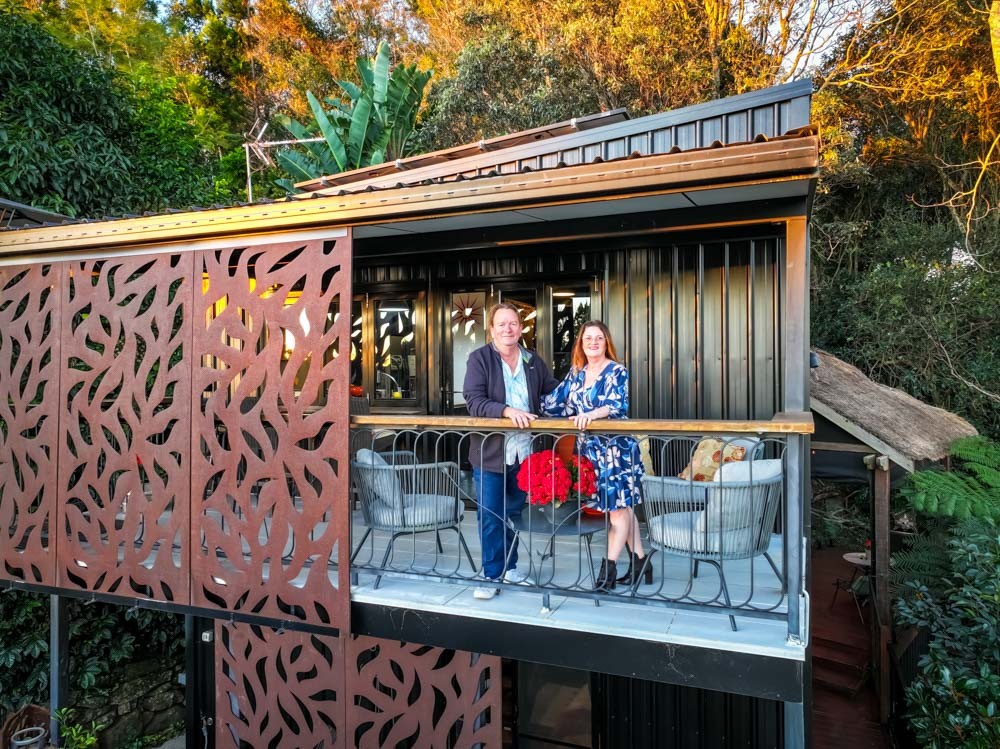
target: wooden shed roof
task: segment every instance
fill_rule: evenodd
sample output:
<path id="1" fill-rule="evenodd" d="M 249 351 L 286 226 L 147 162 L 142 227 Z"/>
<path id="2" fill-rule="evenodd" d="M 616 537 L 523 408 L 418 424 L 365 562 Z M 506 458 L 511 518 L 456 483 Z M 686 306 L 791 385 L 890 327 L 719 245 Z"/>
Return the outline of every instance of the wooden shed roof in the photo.
<path id="1" fill-rule="evenodd" d="M 849 433 L 857 439 L 886 455 L 894 462 L 910 471 L 947 457 L 951 443 L 958 438 L 977 434 L 977 430 L 965 420 L 950 412 L 927 404 L 900 390 L 875 383 L 855 367 L 826 352 L 816 351 L 820 359 L 820 366 L 810 371 L 810 396 L 812 409 Z"/>

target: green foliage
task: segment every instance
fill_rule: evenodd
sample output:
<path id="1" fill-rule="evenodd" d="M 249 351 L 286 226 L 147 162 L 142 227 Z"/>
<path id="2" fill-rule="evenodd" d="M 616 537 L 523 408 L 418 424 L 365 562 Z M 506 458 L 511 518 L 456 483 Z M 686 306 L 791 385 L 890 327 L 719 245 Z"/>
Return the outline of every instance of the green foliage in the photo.
<path id="1" fill-rule="evenodd" d="M 59 43 L 36 21 L 17 13 L 0 13 L 0 84 L 0 194 L 18 201 L 72 215 L 101 216 L 187 206 L 210 201 L 216 194 L 209 154 L 202 149 L 192 112 L 175 98 L 177 81 L 159 76 L 147 66 L 135 65 L 126 77 Z"/>
<path id="2" fill-rule="evenodd" d="M 184 645 L 183 622 L 177 617 L 147 610 L 69 600 L 70 684 L 75 704 L 97 703 L 115 680 L 116 669 L 119 664 L 146 658 L 156 658 L 166 662 L 174 662 L 182 658 Z M 48 703 L 49 634 L 48 597 L 16 590 L 0 594 L 0 715 L 31 703 Z"/>
<path id="3" fill-rule="evenodd" d="M 497 27 L 466 46 L 456 60 L 454 76 L 442 80 L 432 87 L 417 137 L 419 151 L 437 150 L 549 124 L 596 112 L 601 109 L 595 84 L 578 69 L 561 63 L 552 55 L 538 49 L 535 43 L 509 30 Z"/>
<path id="4" fill-rule="evenodd" d="M 294 192 L 294 182 L 351 170 L 405 156 L 410 150 L 409 140 L 414 132 L 417 112 L 432 71 L 419 71 L 416 65 L 397 65 L 390 70 L 390 48 L 383 41 L 374 60 L 359 58 L 356 64 L 361 86 L 345 81 L 339 82 L 348 100 L 325 99 L 329 110 L 309 91 L 307 96 L 314 118 L 313 126 L 306 126 L 288 117 L 281 118 L 282 124 L 297 139 L 311 138 L 318 130 L 326 142 L 304 144 L 304 150 L 282 150 L 277 155 L 278 163 L 293 179 L 278 182 L 289 192 Z"/>
<path id="5" fill-rule="evenodd" d="M 931 470 L 919 471 L 911 475 L 909 485 L 903 489 L 903 493 L 916 511 L 930 515 L 952 517 L 963 520 L 975 517 L 1000 520 L 1000 445 L 981 436 L 959 439 L 952 445 L 953 465 L 950 471 Z"/>
<path id="6" fill-rule="evenodd" d="M 46 702 L 48 689 L 48 610 L 46 597 L 14 591 L 0 594 L 0 714 L 14 710 L 25 704 L 39 701 Z"/>
<path id="7" fill-rule="evenodd" d="M 0 95 L 0 193 L 19 201 L 65 213 L 93 215 L 123 207 L 121 196 L 131 191 L 130 160 L 122 145 L 128 138 L 128 101 L 114 84 L 113 75 L 85 57 L 61 46 L 36 23 L 16 14 L 0 13 Z"/>
<path id="8" fill-rule="evenodd" d="M 921 583 L 910 583 L 908 593 L 898 604 L 897 613 L 902 623 L 928 629 L 931 634 L 929 653 L 920 660 L 921 673 L 907 689 L 908 717 L 921 745 L 938 749 L 953 747 L 984 749 L 1000 745 L 1000 721 L 997 714 L 1000 701 L 1000 538 L 995 525 L 987 524 L 981 532 L 953 539 L 949 545 L 949 563 L 954 572 L 944 582 L 942 592 L 935 593 Z"/>
<path id="9" fill-rule="evenodd" d="M 236 198 L 233 192 L 218 194 L 215 171 L 218 167 L 203 147 L 189 107 L 177 101 L 178 83 L 175 79 L 163 76 L 147 67 L 139 67 L 127 80 L 133 104 L 129 151 L 131 156 L 134 190 L 132 209 L 161 211 L 169 207 L 183 207 Z"/>
<path id="10" fill-rule="evenodd" d="M 61 745 L 66 749 L 92 749 L 97 746 L 99 732 L 107 726 L 92 721 L 88 726 L 74 722 L 74 711 L 68 708 L 64 708 L 56 711 L 55 716 L 59 724 L 60 735 L 62 740 Z"/>
<path id="11" fill-rule="evenodd" d="M 891 557 L 891 581 L 898 590 L 906 590 L 907 583 L 921 583 L 936 592 L 952 572 L 949 546 L 954 539 L 966 537 L 982 529 L 982 521 L 972 520 L 957 523 L 950 518 L 929 517 L 922 521 L 920 532 L 908 537 L 903 548 L 893 553 Z"/>

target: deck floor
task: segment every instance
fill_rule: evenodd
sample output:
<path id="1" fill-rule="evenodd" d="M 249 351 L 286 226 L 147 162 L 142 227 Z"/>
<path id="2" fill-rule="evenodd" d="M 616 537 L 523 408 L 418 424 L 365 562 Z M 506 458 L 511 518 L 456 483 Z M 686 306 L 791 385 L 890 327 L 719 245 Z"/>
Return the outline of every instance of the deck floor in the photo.
<path id="1" fill-rule="evenodd" d="M 455 531 L 441 532 L 442 551 L 437 550 L 433 532 L 397 538 L 387 572 L 376 590 L 376 574 L 389 540 L 388 533 L 375 533 L 363 544 L 354 564 L 361 567 L 356 585 L 352 586 L 352 600 L 410 609 L 501 620 L 558 629 L 572 629 L 641 639 L 804 660 L 804 646 L 787 643 L 787 624 L 782 620 L 736 615 L 737 631 L 733 632 L 725 612 L 672 607 L 662 598 L 685 596 L 685 600 L 704 603 L 722 600 L 718 572 L 703 562 L 697 578 L 690 579 L 690 560 L 657 552 L 654 556 L 654 584 L 640 586 L 634 599 L 627 587 L 600 595 L 600 606 L 593 599 L 573 594 L 590 594 L 592 577 L 584 540 L 576 535 L 556 537 L 552 557 L 541 559 L 549 538 L 541 534 L 522 534 L 518 568 L 530 573 L 526 584 L 502 586 L 501 594 L 490 600 L 475 599 L 472 591 L 484 582 L 474 573 L 459 546 Z M 787 605 L 778 579 L 763 556 L 751 560 L 728 561 L 723 565 L 733 605 L 746 604 L 784 614 Z M 467 513 L 462 528 L 476 566 L 480 564 L 479 537 L 474 514 Z M 594 566 L 599 566 L 607 541 L 603 530 L 592 537 Z M 782 562 L 781 536 L 772 536 L 770 552 L 780 570 Z M 354 513 L 354 538 L 359 542 L 366 528 L 359 513 Z M 563 587 L 566 591 L 549 590 L 547 607 L 543 588 Z"/>

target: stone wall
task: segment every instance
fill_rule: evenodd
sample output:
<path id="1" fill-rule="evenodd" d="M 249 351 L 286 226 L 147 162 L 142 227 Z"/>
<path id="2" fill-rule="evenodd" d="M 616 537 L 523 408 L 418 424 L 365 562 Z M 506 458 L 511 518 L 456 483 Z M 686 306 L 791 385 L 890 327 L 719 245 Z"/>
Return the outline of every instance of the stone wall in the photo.
<path id="1" fill-rule="evenodd" d="M 79 715 L 88 715 L 87 724 L 92 719 L 106 726 L 100 736 L 100 749 L 120 749 L 136 738 L 162 732 L 170 726 L 184 720 L 185 712 L 185 697 L 184 688 L 177 680 L 183 669 L 180 664 L 155 661 L 144 661 L 119 666 L 119 676 L 107 697 L 100 705 L 80 705 Z"/>

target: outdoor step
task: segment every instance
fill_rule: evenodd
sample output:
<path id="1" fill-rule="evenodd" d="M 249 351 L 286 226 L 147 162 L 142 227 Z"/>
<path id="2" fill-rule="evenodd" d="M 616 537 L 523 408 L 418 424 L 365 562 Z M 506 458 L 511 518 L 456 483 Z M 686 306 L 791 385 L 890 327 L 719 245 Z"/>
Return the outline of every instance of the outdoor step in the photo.
<path id="1" fill-rule="evenodd" d="M 870 655 L 868 650 L 818 637 L 813 639 L 812 656 L 814 665 L 821 664 L 833 669 L 852 672 L 860 675 L 866 670 L 870 662 Z"/>
<path id="2" fill-rule="evenodd" d="M 860 674 L 850 672 L 837 668 L 832 668 L 821 662 L 819 663 L 814 662 L 813 673 L 813 686 L 826 688 L 851 697 L 855 696 L 864 685 L 868 677 L 867 670 Z"/>

